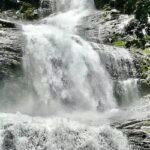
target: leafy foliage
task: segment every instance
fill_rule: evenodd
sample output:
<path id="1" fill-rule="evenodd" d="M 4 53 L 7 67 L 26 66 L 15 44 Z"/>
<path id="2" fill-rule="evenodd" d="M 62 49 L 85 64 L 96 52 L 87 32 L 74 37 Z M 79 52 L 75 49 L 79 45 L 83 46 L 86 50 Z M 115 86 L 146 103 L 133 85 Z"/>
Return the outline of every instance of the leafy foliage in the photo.
<path id="1" fill-rule="evenodd" d="M 143 23 L 147 23 L 148 21 L 148 16 L 150 13 L 150 1 L 148 0 L 95 0 L 95 4 L 98 9 L 102 8 L 106 5 L 110 5 L 111 7 L 119 10 L 123 13 L 128 14 L 132 14 L 134 13 L 137 20 L 138 20 Z"/>
<path id="2" fill-rule="evenodd" d="M 30 3 L 23 3 L 20 9 L 20 11 L 23 15 L 23 18 L 26 19 L 32 19 L 33 17 L 33 13 L 35 9 Z"/>

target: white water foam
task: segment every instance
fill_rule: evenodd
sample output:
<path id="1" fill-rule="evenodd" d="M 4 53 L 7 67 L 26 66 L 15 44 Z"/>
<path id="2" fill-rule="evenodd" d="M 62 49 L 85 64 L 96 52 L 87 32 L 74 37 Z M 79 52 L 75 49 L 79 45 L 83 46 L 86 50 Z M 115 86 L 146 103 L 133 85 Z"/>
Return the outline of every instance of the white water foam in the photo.
<path id="1" fill-rule="evenodd" d="M 67 119 L 59 118 L 44 119 L 42 118 L 33 118 L 19 114 L 16 115 L 2 114 L 0 116 L 0 150 L 4 150 L 8 148 L 9 145 L 9 149 L 22 150 L 43 150 L 41 149 L 52 150 L 89 150 L 129 150 L 129 147 L 127 143 L 127 139 L 123 135 L 121 132 L 106 125 L 99 127 L 89 126 L 73 121 Z"/>

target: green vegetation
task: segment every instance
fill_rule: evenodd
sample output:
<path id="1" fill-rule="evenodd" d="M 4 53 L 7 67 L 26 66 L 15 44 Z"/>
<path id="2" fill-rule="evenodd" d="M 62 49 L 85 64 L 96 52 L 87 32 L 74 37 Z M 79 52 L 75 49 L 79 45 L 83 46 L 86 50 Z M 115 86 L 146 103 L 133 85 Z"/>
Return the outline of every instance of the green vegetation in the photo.
<path id="1" fill-rule="evenodd" d="M 148 0 L 95 0 L 95 4 L 97 9 L 103 9 L 105 10 L 116 9 L 120 11 L 120 13 L 127 14 L 133 14 L 135 17 L 136 18 L 130 21 L 130 22 L 125 29 L 125 31 L 124 35 L 121 35 L 121 37 L 125 37 L 128 35 L 129 37 L 133 37 L 132 38 L 128 40 L 128 38 L 123 38 L 126 40 L 122 41 L 121 40 L 122 38 L 121 39 L 117 38 L 112 38 L 114 42 L 112 44 L 115 46 L 125 46 L 128 48 L 133 47 L 138 48 L 144 50 L 146 46 L 147 45 L 145 44 L 150 45 L 150 24 L 148 21 L 148 17 L 150 14 L 150 1 Z M 144 51 L 149 54 L 149 52 L 148 50 Z M 145 31 L 147 35 L 146 35 L 142 32 Z"/>
<path id="2" fill-rule="evenodd" d="M 23 19 L 27 19 L 32 20 L 34 18 L 33 13 L 35 9 L 30 3 L 23 3 L 20 9 L 20 13 L 23 15 Z"/>
<path id="3" fill-rule="evenodd" d="M 124 47 L 126 43 L 127 42 L 125 42 L 121 40 L 116 40 L 118 41 L 115 41 L 112 43 L 114 47 L 115 46 L 120 47 Z"/>
<path id="4" fill-rule="evenodd" d="M 32 5 L 32 7 L 38 8 L 40 4 L 40 0 L 22 0 L 22 2 L 27 3 Z"/>
<path id="5" fill-rule="evenodd" d="M 148 55 L 149 57 L 150 55 L 150 48 L 146 48 L 144 51 L 144 53 Z"/>
<path id="6" fill-rule="evenodd" d="M 106 11 L 107 11 L 111 10 L 111 6 L 108 4 L 107 4 L 102 8 Z"/>
<path id="7" fill-rule="evenodd" d="M 135 0 L 137 1 L 136 4 L 135 14 L 135 18 L 141 22 L 142 23 L 148 23 L 148 16 L 150 13 L 150 1 L 148 0 Z"/>
<path id="8" fill-rule="evenodd" d="M 118 9 L 121 13 L 130 14 L 135 14 L 135 18 L 141 22 L 142 23 L 148 23 L 148 16 L 150 13 L 150 1 L 148 0 L 94 0 L 95 2 L 95 4 L 98 10 L 99 9 L 104 8 L 107 4 L 107 9 L 108 7 L 108 5 L 112 8 Z"/>
<path id="9" fill-rule="evenodd" d="M 150 121 L 145 121 L 143 125 L 146 126 L 150 126 Z"/>
<path id="10" fill-rule="evenodd" d="M 143 38 L 148 42 L 150 42 L 150 35 L 147 35 Z"/>
<path id="11" fill-rule="evenodd" d="M 148 60 L 144 59 L 143 59 L 140 65 L 140 70 L 142 78 L 145 79 L 147 78 L 148 74 L 147 74 L 150 69 L 149 62 Z"/>
<path id="12" fill-rule="evenodd" d="M 12 17 L 19 19 L 25 19 L 30 20 L 37 19 L 39 16 L 37 11 L 35 11 L 40 5 L 40 0 L 19 0 L 21 1 L 13 0 L 1 0 L 0 3 L 0 10 L 2 10 L 2 18 L 6 16 L 7 18 L 7 16 Z M 14 13 L 13 14 L 8 11 L 6 10 L 12 10 L 10 11 Z M 7 13 L 3 13 L 5 10 L 6 12 Z"/>

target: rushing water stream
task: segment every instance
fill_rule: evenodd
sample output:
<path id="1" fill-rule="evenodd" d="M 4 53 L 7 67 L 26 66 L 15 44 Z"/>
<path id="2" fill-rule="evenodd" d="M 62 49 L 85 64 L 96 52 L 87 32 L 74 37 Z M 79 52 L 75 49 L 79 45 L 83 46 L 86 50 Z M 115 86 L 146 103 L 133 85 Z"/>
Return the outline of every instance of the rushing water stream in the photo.
<path id="1" fill-rule="evenodd" d="M 126 138 L 120 131 L 113 129 L 109 126 L 109 118 L 120 112 L 118 108 L 117 101 L 114 95 L 114 85 L 111 76 L 105 67 L 105 62 L 103 59 L 110 56 L 109 55 L 106 47 L 99 53 L 95 51 L 91 44 L 80 37 L 77 33 L 77 26 L 81 23 L 81 19 L 94 9 L 93 0 L 56 0 L 56 14 L 48 17 L 35 24 L 22 25 L 23 30 L 26 40 L 26 46 L 24 52 L 23 60 L 25 76 L 24 81 L 27 85 L 27 90 L 22 90 L 23 86 L 18 88 L 15 90 L 23 94 L 16 94 L 15 98 L 15 105 L 8 102 L 6 105 L 7 110 L 20 111 L 28 114 L 44 116 L 45 117 L 31 117 L 22 115 L 19 113 L 15 115 L 11 114 L 1 114 L 0 117 L 0 150 L 8 150 L 7 145 L 8 147 L 7 141 L 10 145 L 10 150 L 128 150 L 129 148 Z M 119 81 L 125 92 L 124 101 L 132 99 L 132 94 L 128 87 L 134 82 L 129 79 L 125 81 Z M 115 59 L 116 68 L 119 68 L 119 62 L 122 58 L 132 61 L 128 52 L 124 48 L 123 53 L 111 53 Z M 137 92 L 136 82 L 134 88 L 134 92 Z M 5 86 L 8 90 L 9 83 Z"/>

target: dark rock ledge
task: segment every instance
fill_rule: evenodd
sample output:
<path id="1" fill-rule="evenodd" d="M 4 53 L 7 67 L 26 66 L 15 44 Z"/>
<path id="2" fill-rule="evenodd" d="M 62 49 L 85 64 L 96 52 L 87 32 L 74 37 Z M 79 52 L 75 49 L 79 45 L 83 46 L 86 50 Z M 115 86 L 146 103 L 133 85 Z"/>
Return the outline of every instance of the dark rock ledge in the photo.
<path id="1" fill-rule="evenodd" d="M 2 27 L 11 28 L 16 28 L 17 25 L 16 24 L 6 20 L 2 19 L 0 19 L 0 23 Z"/>
<path id="2" fill-rule="evenodd" d="M 146 119 L 140 120 L 130 120 L 124 123 L 114 123 L 112 126 L 120 130 L 127 136 L 129 143 L 131 146 L 132 150 L 150 150 L 150 118 Z"/>

